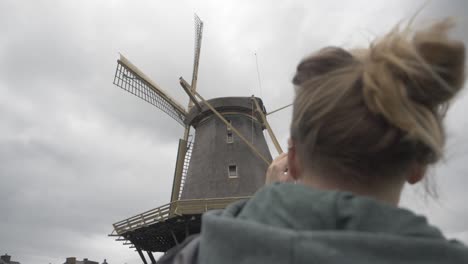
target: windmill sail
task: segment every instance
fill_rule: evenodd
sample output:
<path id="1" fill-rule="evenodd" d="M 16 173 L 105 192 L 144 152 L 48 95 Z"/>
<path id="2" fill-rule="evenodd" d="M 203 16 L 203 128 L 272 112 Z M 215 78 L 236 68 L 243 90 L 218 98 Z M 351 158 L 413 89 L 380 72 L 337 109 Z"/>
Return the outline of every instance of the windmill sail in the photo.
<path id="1" fill-rule="evenodd" d="M 200 54 L 203 30 L 203 22 L 195 13 L 195 44 L 194 51 L 195 49 L 194 58 L 194 64 L 192 78 L 192 83 L 191 85 L 194 90 L 196 89 L 196 84 L 198 77 L 198 70 Z"/>
<path id="2" fill-rule="evenodd" d="M 191 87 L 192 90 L 195 91 L 197 86 L 198 75 L 198 71 L 200 55 L 202 38 L 203 28 L 203 22 L 195 13 L 195 33 L 194 54 L 194 61 L 192 78 Z M 193 102 L 189 100 L 189 110 L 193 106 Z"/>
<path id="3" fill-rule="evenodd" d="M 113 84 L 129 92 L 155 106 L 167 114 L 183 126 L 186 126 L 184 122 L 187 114 L 186 110 L 178 103 L 167 94 L 155 83 L 121 54 L 118 62 Z"/>

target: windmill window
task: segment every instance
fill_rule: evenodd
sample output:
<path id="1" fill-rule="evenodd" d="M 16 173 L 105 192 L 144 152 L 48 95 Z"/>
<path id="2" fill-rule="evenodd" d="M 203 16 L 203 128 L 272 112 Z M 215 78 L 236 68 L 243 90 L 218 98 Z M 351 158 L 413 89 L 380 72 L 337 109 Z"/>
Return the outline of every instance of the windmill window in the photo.
<path id="1" fill-rule="evenodd" d="M 231 120 L 227 120 L 231 126 L 227 126 L 227 131 L 231 131 L 232 121 Z"/>
<path id="2" fill-rule="evenodd" d="M 234 142 L 233 137 L 233 135 L 231 131 L 228 131 L 227 134 L 227 143 L 232 143 Z"/>
<path id="3" fill-rule="evenodd" d="M 237 166 L 235 165 L 229 165 L 228 170 L 228 177 L 231 178 L 236 178 L 238 177 Z"/>

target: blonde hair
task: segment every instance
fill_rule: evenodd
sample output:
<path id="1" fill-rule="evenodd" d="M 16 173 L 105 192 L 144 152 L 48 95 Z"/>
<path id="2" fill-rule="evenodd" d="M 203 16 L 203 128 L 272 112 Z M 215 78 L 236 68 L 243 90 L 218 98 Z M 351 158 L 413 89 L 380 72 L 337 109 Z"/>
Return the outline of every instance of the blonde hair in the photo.
<path id="1" fill-rule="evenodd" d="M 373 175 L 388 176 L 403 173 L 411 163 L 417 162 L 423 165 L 434 163 L 442 156 L 445 138 L 442 120 L 446 112 L 448 104 L 461 89 L 464 82 L 465 48 L 462 42 L 449 39 L 447 34 L 453 24 L 449 19 L 434 24 L 424 31 L 413 32 L 407 27 L 402 30 L 398 26 L 382 38 L 376 40 L 366 49 L 345 50 L 337 47 L 328 47 L 304 59 L 299 63 L 293 82 L 296 88 L 296 95 L 293 106 L 293 119 L 291 127 L 291 137 L 296 143 L 299 154 L 306 166 L 337 174 L 354 175 L 365 179 Z"/>

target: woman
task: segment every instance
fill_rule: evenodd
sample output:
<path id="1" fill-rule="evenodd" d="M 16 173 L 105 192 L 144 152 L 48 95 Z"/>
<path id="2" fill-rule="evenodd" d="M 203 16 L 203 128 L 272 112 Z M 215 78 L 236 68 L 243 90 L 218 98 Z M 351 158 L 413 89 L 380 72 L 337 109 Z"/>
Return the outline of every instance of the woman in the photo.
<path id="1" fill-rule="evenodd" d="M 267 181 L 295 181 L 288 183 L 267 184 L 248 201 L 231 205 L 222 212 L 209 212 L 203 215 L 202 233 L 165 257 L 177 263 L 468 263 L 468 248 L 458 242 L 447 240 L 437 228 L 428 224 L 425 218 L 397 206 L 405 182 L 413 184 L 423 181 L 427 167 L 437 162 L 442 156 L 445 137 L 442 121 L 448 104 L 463 87 L 464 78 L 465 48 L 463 43 L 448 38 L 447 33 L 451 25 L 449 21 L 442 21 L 425 30 L 413 34 L 408 30 L 395 29 L 382 38 L 375 41 L 366 49 L 348 51 L 341 48 L 329 47 L 312 54 L 299 63 L 293 82 L 296 88 L 289 152 L 275 161 L 268 171 Z"/>

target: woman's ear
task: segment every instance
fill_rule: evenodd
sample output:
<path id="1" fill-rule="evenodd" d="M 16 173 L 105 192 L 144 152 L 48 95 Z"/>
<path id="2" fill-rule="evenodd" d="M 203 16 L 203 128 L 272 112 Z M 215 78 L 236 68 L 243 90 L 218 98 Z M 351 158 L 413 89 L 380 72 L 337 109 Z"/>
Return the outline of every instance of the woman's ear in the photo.
<path id="1" fill-rule="evenodd" d="M 299 159 L 297 155 L 297 151 L 296 146 L 293 140 L 289 138 L 288 143 L 288 172 L 291 178 L 292 177 L 296 181 L 300 179 L 301 177 L 302 172 L 302 168 Z"/>
<path id="2" fill-rule="evenodd" d="M 412 165 L 409 172 L 406 177 L 406 181 L 410 184 L 415 184 L 419 182 L 424 178 L 426 171 L 427 167 L 423 165 L 419 164 L 415 164 L 413 165 Z"/>

